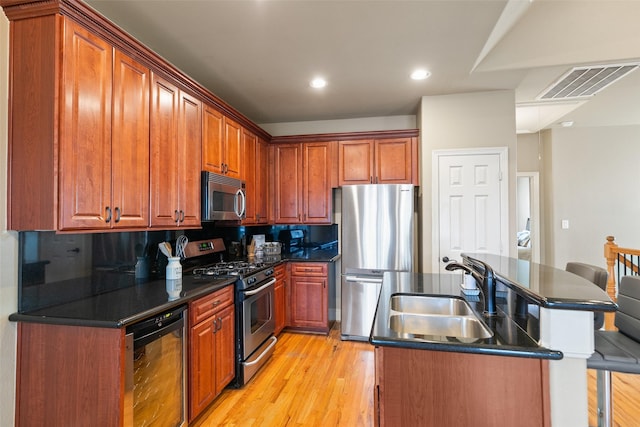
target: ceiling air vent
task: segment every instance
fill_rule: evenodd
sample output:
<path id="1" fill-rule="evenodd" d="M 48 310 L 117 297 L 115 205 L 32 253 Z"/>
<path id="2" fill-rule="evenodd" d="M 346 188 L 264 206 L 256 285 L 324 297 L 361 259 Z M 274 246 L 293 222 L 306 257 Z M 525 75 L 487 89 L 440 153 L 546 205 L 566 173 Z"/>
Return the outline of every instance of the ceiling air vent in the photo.
<path id="1" fill-rule="evenodd" d="M 539 100 L 560 100 L 589 97 L 595 94 L 637 68 L 640 64 L 629 64 L 605 65 L 582 67 L 576 67 L 567 72 L 555 83 L 538 97 Z"/>

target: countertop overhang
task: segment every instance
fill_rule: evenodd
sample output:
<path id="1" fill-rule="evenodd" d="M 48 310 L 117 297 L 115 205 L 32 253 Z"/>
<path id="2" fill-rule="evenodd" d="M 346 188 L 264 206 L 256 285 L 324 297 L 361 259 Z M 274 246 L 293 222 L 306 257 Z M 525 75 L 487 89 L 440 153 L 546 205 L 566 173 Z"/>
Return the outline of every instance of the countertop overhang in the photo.
<path id="1" fill-rule="evenodd" d="M 617 304 L 611 300 L 607 293 L 591 282 L 575 274 L 556 268 L 523 260 L 488 254 L 461 254 L 466 263 L 473 263 L 474 259 L 486 262 L 492 267 L 498 281 L 502 284 L 510 288 L 523 297 L 542 307 L 553 309 L 612 312 L 617 311 Z"/>

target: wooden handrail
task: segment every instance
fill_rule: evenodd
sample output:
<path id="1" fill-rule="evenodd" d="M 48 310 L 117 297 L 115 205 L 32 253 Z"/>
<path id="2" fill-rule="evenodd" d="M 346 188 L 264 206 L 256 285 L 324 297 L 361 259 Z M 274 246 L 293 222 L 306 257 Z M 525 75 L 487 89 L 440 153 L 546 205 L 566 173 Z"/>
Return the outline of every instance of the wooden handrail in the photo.
<path id="1" fill-rule="evenodd" d="M 607 241 L 604 245 L 604 255 L 606 260 L 608 273 L 607 292 L 611 298 L 615 301 L 617 292 L 617 284 L 614 265 L 615 267 L 616 261 L 630 268 L 633 273 L 640 274 L 640 269 L 638 265 L 634 264 L 631 260 L 627 259 L 625 255 L 640 256 L 640 249 L 624 248 L 620 248 L 615 242 L 614 236 L 606 236 Z"/>

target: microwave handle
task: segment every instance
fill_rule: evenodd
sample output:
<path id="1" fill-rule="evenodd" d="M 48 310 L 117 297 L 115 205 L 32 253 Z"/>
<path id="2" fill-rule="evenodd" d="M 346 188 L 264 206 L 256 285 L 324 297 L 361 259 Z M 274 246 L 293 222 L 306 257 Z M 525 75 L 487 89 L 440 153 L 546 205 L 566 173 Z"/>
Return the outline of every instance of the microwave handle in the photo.
<path id="1" fill-rule="evenodd" d="M 234 210 L 237 216 L 240 218 L 244 215 L 246 207 L 246 197 L 242 189 L 238 189 L 236 192 L 235 197 Z M 238 203 L 239 199 L 241 199 L 241 204 Z"/>

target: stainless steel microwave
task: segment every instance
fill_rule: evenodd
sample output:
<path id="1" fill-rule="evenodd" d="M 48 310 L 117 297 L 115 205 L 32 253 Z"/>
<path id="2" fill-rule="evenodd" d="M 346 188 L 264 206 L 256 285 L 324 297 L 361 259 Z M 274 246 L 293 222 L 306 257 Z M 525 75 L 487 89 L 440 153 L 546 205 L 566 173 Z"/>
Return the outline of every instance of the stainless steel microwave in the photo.
<path id="1" fill-rule="evenodd" d="M 241 220 L 245 218 L 246 212 L 246 203 L 245 182 L 234 178 L 203 171 L 202 174 L 202 221 L 231 220 Z"/>

